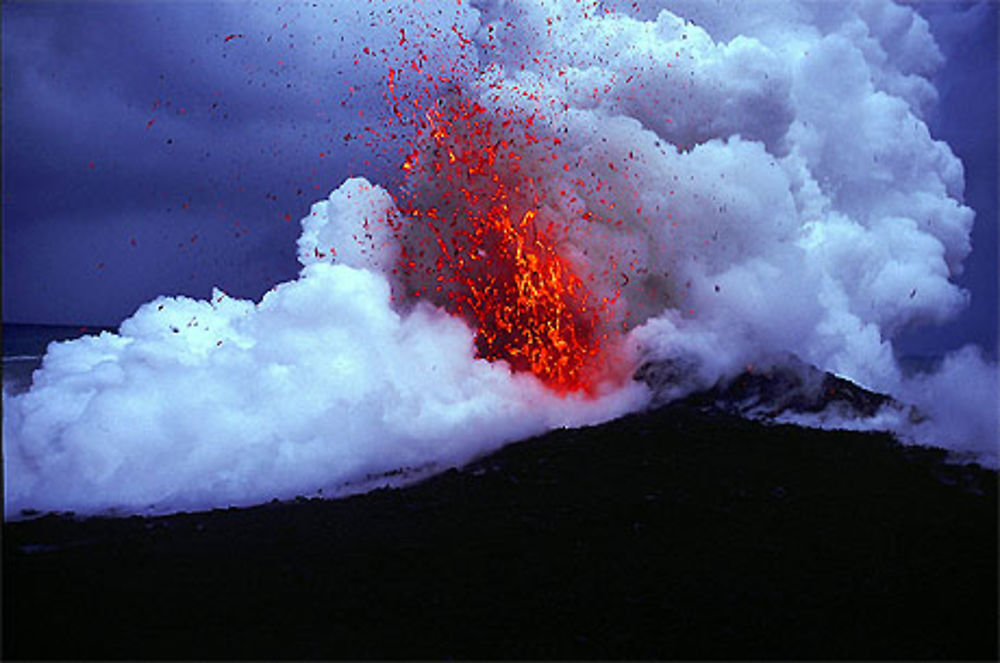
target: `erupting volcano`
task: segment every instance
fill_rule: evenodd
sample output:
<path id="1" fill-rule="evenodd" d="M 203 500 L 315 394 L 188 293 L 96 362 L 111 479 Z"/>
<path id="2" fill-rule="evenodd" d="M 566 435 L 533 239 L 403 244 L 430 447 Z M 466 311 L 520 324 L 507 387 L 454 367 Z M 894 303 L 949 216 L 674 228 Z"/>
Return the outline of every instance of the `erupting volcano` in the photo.
<path id="1" fill-rule="evenodd" d="M 996 366 L 973 345 L 944 357 L 936 373 L 909 375 L 894 341 L 916 325 L 951 321 L 970 301 L 958 277 L 970 250 L 974 210 L 963 201 L 963 165 L 928 125 L 936 98 L 932 77 L 944 60 L 918 11 L 888 1 L 720 7 L 713 3 L 599 2 L 595 0 L 371 2 L 218 8 L 225 27 L 198 37 L 225 56 L 204 75 L 230 71 L 240 90 L 213 83 L 186 90 L 180 81 L 205 81 L 201 73 L 158 75 L 159 99 L 136 123 L 144 164 L 152 139 L 177 162 L 157 176 L 164 182 L 233 150 L 230 187 L 243 198 L 264 199 L 274 227 L 245 237 L 243 219 L 230 219 L 256 268 L 263 260 L 290 271 L 250 294 L 226 280 L 213 281 L 231 292 L 149 298 L 113 332 L 52 345 L 28 385 L 4 393 L 5 510 L 153 513 L 363 491 L 388 476 L 410 481 L 553 428 L 589 425 L 643 409 L 655 398 L 678 399 L 793 359 L 920 408 L 920 418 L 886 406 L 857 419 L 835 409 L 803 416 L 802 424 L 894 431 L 903 440 L 939 445 L 996 464 Z M 167 207 L 163 224 L 202 215 L 179 244 L 199 271 L 223 255 L 214 180 L 206 174 L 203 198 Z M 136 208 L 124 205 L 112 217 L 128 253 L 120 260 L 95 259 L 104 280 L 131 283 L 147 271 L 151 240 L 133 241 Z M 87 154 L 82 171 L 114 183 L 111 195 L 89 183 L 64 187 L 104 201 L 134 187 L 122 161 Z M 249 133 L 208 150 L 204 144 L 228 119 Z M 89 205 L 75 205 L 50 217 L 79 233 Z M 295 278 L 276 238 L 289 240 L 300 218 Z M 270 180 L 242 173 L 274 156 Z M 46 132 L 19 131 L 28 156 Z M 136 14 L 150 29 L 162 19 L 152 7 Z M 49 100 L 50 66 L 33 73 Z M 176 30 L 201 34 L 204 25 L 184 19 Z M 243 86 L 267 99 L 241 105 Z M 26 71 L 46 62 L 23 50 Z M 120 297 L 111 289 L 95 291 L 94 301 Z M 50 219 L 24 207 L 24 218 Z M 192 292 L 172 285 L 152 292 Z M 74 243 L 55 255 L 78 255 Z"/>

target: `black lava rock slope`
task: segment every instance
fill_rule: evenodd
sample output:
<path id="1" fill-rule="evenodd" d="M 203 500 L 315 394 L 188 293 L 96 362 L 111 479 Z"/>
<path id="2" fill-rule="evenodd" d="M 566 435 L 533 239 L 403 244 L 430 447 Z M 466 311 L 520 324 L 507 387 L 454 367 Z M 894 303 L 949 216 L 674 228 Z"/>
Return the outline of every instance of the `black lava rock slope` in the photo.
<path id="1" fill-rule="evenodd" d="M 997 472 L 946 464 L 940 452 L 899 446 L 887 436 L 766 425 L 680 403 L 590 428 L 554 431 L 404 489 L 385 489 L 338 501 L 313 500 L 163 517 L 77 520 L 55 516 L 4 524 L 3 653 L 4 659 L 504 658 L 996 659 L 997 653 Z"/>

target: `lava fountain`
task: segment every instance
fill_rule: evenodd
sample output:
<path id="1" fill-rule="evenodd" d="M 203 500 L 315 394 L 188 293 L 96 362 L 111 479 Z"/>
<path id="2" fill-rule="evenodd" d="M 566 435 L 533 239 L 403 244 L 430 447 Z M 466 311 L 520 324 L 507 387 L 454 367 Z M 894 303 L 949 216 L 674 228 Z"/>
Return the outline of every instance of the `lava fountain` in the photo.
<path id="1" fill-rule="evenodd" d="M 477 356 L 490 361 L 504 360 L 516 371 L 530 372 L 556 393 L 582 392 L 594 395 L 597 382 L 608 377 L 607 351 L 611 344 L 613 308 L 621 292 L 599 298 L 588 286 L 579 266 L 563 251 L 570 223 L 544 205 L 548 195 L 544 173 L 531 166 L 538 161 L 558 161 L 559 138 L 542 136 L 533 129 L 537 116 L 511 110 L 495 111 L 468 97 L 457 84 L 433 101 L 409 100 L 415 117 L 405 119 L 393 86 L 394 71 L 390 69 L 389 84 L 396 118 L 413 123 L 413 135 L 402 163 L 403 185 L 395 200 L 396 212 L 385 219 L 399 252 L 392 274 L 396 302 L 425 299 L 464 319 L 475 329 Z"/>

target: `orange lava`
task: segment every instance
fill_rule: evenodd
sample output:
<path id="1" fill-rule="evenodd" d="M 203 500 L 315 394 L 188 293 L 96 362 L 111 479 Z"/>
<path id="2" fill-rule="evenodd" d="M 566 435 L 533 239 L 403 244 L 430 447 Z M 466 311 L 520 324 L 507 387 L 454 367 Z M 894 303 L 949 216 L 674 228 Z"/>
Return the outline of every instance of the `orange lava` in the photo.
<path id="1" fill-rule="evenodd" d="M 533 117 L 497 116 L 457 92 L 426 110 L 418 126 L 413 147 L 403 164 L 407 186 L 396 202 L 404 218 L 392 226 L 402 248 L 396 277 L 403 283 L 408 297 L 425 297 L 475 325 L 477 356 L 490 360 L 506 360 L 516 370 L 529 371 L 558 393 L 581 391 L 592 393 L 601 362 L 612 301 L 597 301 L 561 250 L 559 238 L 566 228 L 552 218 L 543 223 L 545 188 L 522 164 L 548 140 L 533 134 Z"/>

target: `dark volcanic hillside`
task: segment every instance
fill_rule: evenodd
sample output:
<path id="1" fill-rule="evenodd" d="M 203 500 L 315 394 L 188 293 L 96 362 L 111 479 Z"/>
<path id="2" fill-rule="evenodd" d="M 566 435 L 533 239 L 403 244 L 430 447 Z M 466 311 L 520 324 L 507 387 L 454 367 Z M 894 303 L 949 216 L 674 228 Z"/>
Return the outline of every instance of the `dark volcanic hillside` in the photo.
<path id="1" fill-rule="evenodd" d="M 997 474 L 974 466 L 945 465 L 939 452 L 898 446 L 888 436 L 767 426 L 684 403 L 589 428 L 551 432 L 405 489 L 385 490 L 338 501 L 311 501 L 154 518 L 72 520 L 55 517 L 4 525 L 4 659 L 13 658 L 623 658 L 794 658 L 991 659 L 997 656 Z"/>

